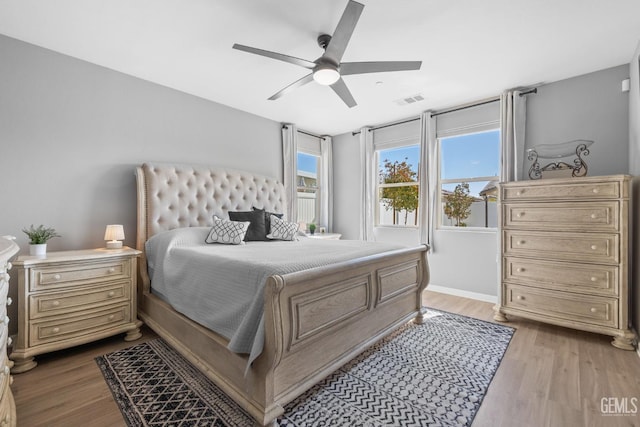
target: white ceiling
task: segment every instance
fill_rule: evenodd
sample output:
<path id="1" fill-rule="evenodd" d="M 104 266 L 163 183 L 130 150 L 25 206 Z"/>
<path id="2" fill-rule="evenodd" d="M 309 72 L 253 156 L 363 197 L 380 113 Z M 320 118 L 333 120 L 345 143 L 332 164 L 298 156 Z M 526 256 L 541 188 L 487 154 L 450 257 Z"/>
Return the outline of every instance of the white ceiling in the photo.
<path id="1" fill-rule="evenodd" d="M 267 98 L 309 72 L 294 65 L 231 49 L 234 42 L 315 61 L 322 53 L 315 40 L 320 33 L 333 33 L 348 0 L 0 0 L 0 33 L 27 42 L 267 118 L 292 123 L 312 132 L 334 135 L 411 116 L 428 109 L 439 109 L 496 95 L 507 88 L 545 83 L 628 63 L 640 39 L 640 0 L 361 0 L 365 7 L 344 56 L 344 62 L 366 61 L 423 60 L 421 71 L 368 74 L 343 77 L 359 105 L 349 110 L 330 88 L 311 83 L 273 102 Z M 393 101 L 422 93 L 426 101 L 400 107 Z"/>

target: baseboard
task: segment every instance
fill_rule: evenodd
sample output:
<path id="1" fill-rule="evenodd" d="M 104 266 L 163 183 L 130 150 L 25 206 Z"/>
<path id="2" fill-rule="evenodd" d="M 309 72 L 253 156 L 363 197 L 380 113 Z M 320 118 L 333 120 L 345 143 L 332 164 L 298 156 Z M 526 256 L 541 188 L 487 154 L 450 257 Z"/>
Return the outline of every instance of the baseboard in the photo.
<path id="1" fill-rule="evenodd" d="M 436 292 L 446 294 L 463 297 L 486 302 L 493 303 L 493 304 L 497 303 L 497 296 L 489 295 L 447 287 L 435 285 L 428 285 L 427 290 Z"/>

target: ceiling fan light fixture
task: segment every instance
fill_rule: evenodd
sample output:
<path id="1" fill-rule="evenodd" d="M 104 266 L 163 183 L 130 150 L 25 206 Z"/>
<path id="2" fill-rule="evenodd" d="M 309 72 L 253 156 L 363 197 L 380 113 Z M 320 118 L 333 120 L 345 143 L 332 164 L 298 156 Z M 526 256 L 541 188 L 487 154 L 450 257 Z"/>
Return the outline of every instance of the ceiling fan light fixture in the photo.
<path id="1" fill-rule="evenodd" d="M 336 68 L 329 66 L 318 66 L 313 72 L 313 79 L 318 83 L 322 85 L 332 85 L 340 79 L 340 74 Z"/>

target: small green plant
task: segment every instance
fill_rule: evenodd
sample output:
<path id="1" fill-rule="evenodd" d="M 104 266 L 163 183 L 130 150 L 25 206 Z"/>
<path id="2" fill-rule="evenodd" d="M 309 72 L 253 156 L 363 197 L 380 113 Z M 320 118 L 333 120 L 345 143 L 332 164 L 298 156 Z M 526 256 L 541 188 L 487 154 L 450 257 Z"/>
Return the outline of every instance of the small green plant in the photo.
<path id="1" fill-rule="evenodd" d="M 311 234 L 315 234 L 314 233 L 316 229 L 316 225 L 314 223 L 310 223 L 308 227 L 309 227 L 309 230 Z"/>
<path id="2" fill-rule="evenodd" d="M 28 236 L 30 240 L 30 244 L 44 244 L 50 239 L 54 237 L 61 237 L 54 228 L 46 227 L 42 224 L 35 228 L 33 224 L 28 228 L 24 228 L 22 231 Z"/>

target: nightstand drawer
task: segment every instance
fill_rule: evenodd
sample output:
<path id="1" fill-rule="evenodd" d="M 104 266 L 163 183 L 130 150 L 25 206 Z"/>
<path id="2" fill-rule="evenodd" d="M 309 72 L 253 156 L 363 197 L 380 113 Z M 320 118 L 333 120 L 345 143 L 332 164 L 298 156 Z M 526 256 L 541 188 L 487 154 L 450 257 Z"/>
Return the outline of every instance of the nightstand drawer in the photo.
<path id="1" fill-rule="evenodd" d="M 586 323 L 614 328 L 618 328 L 618 299 L 583 295 L 564 292 L 549 291 L 506 284 L 505 288 L 504 303 L 505 307 L 518 309 L 537 314 L 553 317 L 567 321 Z"/>
<path id="2" fill-rule="evenodd" d="M 30 291 L 46 290 L 74 286 L 79 286 L 108 280 L 125 279 L 130 277 L 130 260 L 125 259 L 98 262 L 94 261 L 85 263 L 61 264 L 50 267 L 41 267 L 32 269 L 32 279 L 30 282 Z"/>
<path id="3" fill-rule="evenodd" d="M 619 272 L 617 266 L 609 266 L 590 264 L 571 263 L 507 257 L 503 259 L 503 280 L 511 283 L 526 284 L 537 287 L 607 296 L 615 296 L 619 293 L 618 278 Z"/>
<path id="4" fill-rule="evenodd" d="M 121 281 L 112 284 L 81 289 L 65 292 L 53 292 L 33 294 L 29 296 L 29 318 L 33 319 L 95 308 L 102 306 L 124 301 L 128 301 L 130 297 L 130 284 L 126 281 Z"/>
<path id="5" fill-rule="evenodd" d="M 532 257 L 555 260 L 566 260 L 580 262 L 585 262 L 589 261 L 607 264 L 617 264 L 619 260 L 619 235 L 615 234 L 595 233 L 591 234 L 583 233 L 563 233 L 505 230 L 503 236 L 504 255 L 513 256 Z"/>
<path id="6" fill-rule="evenodd" d="M 614 232 L 618 230 L 619 206 L 618 202 L 606 202 L 571 203 L 548 203 L 504 204 L 503 209 L 504 213 L 503 228 L 517 228 L 531 230 L 564 231 Z"/>
<path id="7" fill-rule="evenodd" d="M 89 337 L 93 334 L 102 330 L 131 322 L 130 307 L 127 305 L 118 305 L 100 311 L 82 312 L 75 316 L 61 316 L 55 319 L 50 320 L 46 319 L 33 321 L 29 323 L 29 346 L 35 346 L 52 342 L 58 342 L 83 336 Z"/>

